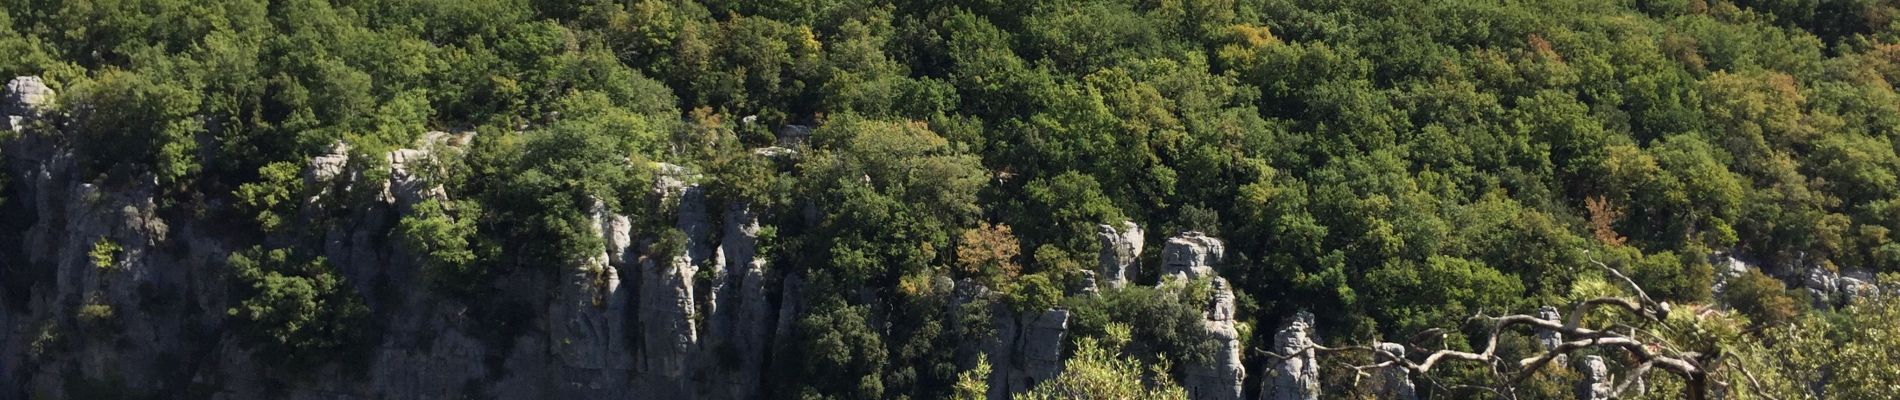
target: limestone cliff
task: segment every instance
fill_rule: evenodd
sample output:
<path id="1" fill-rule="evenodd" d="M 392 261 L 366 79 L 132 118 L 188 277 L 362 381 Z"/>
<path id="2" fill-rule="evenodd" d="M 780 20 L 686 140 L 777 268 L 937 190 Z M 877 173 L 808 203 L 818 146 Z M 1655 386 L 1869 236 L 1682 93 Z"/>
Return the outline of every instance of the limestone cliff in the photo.
<path id="1" fill-rule="evenodd" d="M 514 318 L 521 326 L 499 327 L 478 319 L 472 305 L 431 292 L 419 259 L 393 236 L 398 223 L 424 200 L 450 200 L 444 189 L 428 182 L 423 170 L 439 152 L 468 144 L 470 135 L 428 132 L 412 145 L 378 155 L 380 163 L 352 163 L 361 153 L 342 141 L 305 163 L 300 180 L 310 191 L 292 225 L 318 227 L 316 251 L 369 306 L 377 329 L 361 359 L 293 373 L 263 360 L 257 350 L 232 335 L 226 259 L 236 249 L 260 242 L 269 247 L 299 245 L 276 235 L 248 237 L 201 216 L 166 212 L 151 175 L 112 179 L 82 176 L 50 106 L 56 95 L 36 78 L 19 78 L 5 86 L 4 127 L 19 134 L 4 147 L 8 199 L 1 218 L 28 228 L 0 250 L 0 296 L 11 300 L 0 309 L 0 400 L 28 392 L 36 398 L 89 398 L 112 393 L 177 398 L 250 399 L 619 398 L 758 399 L 775 323 L 795 317 L 798 304 L 777 301 L 778 279 L 758 252 L 760 227 L 758 213 L 740 204 L 713 208 L 685 168 L 662 166 L 656 197 L 687 240 L 679 254 L 660 254 L 649 247 L 660 232 L 641 232 L 632 217 L 614 213 L 600 200 L 589 212 L 589 228 L 602 239 L 599 252 L 550 267 L 547 273 L 511 271 L 490 289 L 495 303 L 526 312 Z"/>

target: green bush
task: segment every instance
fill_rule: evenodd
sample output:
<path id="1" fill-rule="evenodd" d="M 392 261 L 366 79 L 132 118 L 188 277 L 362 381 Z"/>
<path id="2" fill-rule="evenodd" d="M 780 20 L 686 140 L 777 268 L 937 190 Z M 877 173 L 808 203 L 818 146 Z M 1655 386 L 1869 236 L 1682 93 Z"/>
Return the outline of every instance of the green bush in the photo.
<path id="1" fill-rule="evenodd" d="M 1104 291 L 1098 296 L 1070 297 L 1065 304 L 1072 314 L 1070 331 L 1079 337 L 1103 337 L 1109 333 L 1109 326 L 1121 324 L 1131 329 L 1131 341 L 1125 350 L 1149 359 L 1171 360 L 1176 365 L 1203 365 L 1211 360 L 1218 345 L 1205 330 L 1202 309 L 1207 299 L 1191 299 L 1189 293 L 1195 291 L 1178 288 L 1131 286 L 1122 289 Z"/>
<path id="2" fill-rule="evenodd" d="M 1802 299 L 1806 296 L 1796 296 L 1797 292 L 1786 288 L 1782 281 L 1752 269 L 1739 277 L 1733 278 L 1726 287 L 1722 295 L 1722 300 L 1736 311 L 1746 316 L 1758 327 L 1778 327 L 1797 321 L 1798 313 L 1807 309 L 1807 303 Z"/>
<path id="3" fill-rule="evenodd" d="M 370 315 L 359 294 L 320 257 L 311 258 L 295 254 L 294 250 L 253 248 L 231 254 L 228 261 L 232 277 L 235 305 L 226 312 L 240 337 L 259 350 L 256 354 L 270 361 L 296 368 L 308 368 L 332 362 L 349 360 L 366 355 L 375 331 Z"/>

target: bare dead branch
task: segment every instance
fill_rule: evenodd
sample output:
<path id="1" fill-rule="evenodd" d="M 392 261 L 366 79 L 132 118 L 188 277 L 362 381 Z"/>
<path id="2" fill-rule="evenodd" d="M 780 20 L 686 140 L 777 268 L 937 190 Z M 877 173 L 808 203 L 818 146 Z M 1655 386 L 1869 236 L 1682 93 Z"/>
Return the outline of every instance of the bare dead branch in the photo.
<path id="1" fill-rule="evenodd" d="M 1653 362 L 1643 362 L 1626 375 L 1623 383 L 1615 388 L 1611 395 L 1612 398 L 1619 398 L 1631 388 L 1634 384 L 1643 380 L 1643 376 L 1647 374 L 1653 365 Z"/>
<path id="2" fill-rule="evenodd" d="M 1730 357 L 1727 363 L 1732 370 L 1741 372 L 1757 395 L 1770 400 L 1780 400 L 1771 394 L 1757 378 L 1753 373 L 1743 366 L 1740 362 Z"/>

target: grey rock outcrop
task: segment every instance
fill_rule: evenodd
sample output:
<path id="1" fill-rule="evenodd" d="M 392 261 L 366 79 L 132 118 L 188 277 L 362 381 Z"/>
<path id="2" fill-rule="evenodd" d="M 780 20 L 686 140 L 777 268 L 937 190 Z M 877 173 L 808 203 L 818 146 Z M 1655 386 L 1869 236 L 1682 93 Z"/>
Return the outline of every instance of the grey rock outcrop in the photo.
<path id="1" fill-rule="evenodd" d="M 1315 351 L 1310 347 L 1315 343 L 1311 340 L 1310 314 L 1297 315 L 1275 334 L 1272 351 L 1287 358 L 1268 362 L 1270 367 L 1262 381 L 1261 400 L 1316 400 L 1319 395 L 1319 368 Z"/>
<path id="2" fill-rule="evenodd" d="M 631 305 L 631 292 L 623 287 L 619 268 L 610 262 L 610 246 L 604 246 L 598 253 L 563 265 L 559 270 L 565 279 L 548 310 L 551 351 L 562 364 L 569 393 L 582 394 L 611 395 L 623 392 L 625 383 L 614 376 L 627 374 L 632 366 L 631 352 L 626 343 L 628 309 Z M 608 237 L 615 216 L 608 212 L 603 202 L 596 200 L 591 211 L 591 224 L 596 234 Z"/>
<path id="3" fill-rule="evenodd" d="M 692 284 L 696 271 L 687 255 L 676 255 L 671 257 L 654 257 L 643 261 L 639 317 L 643 324 L 644 362 L 642 370 L 668 379 L 683 380 L 687 371 L 687 363 L 699 341 Z"/>
<path id="4" fill-rule="evenodd" d="M 1825 308 L 1831 307 L 1834 302 L 1838 287 L 1838 275 L 1830 271 L 1820 268 L 1810 268 L 1804 278 L 1802 284 L 1804 289 L 1808 291 L 1816 307 Z"/>
<path id="5" fill-rule="evenodd" d="M 1859 299 L 1879 295 L 1879 289 L 1875 284 L 1876 278 L 1872 273 L 1864 270 L 1846 269 L 1840 272 L 1815 267 L 1809 269 L 1802 282 L 1802 286 L 1810 295 L 1816 308 L 1830 308 L 1849 304 Z"/>
<path id="6" fill-rule="evenodd" d="M 655 188 L 664 201 L 672 203 L 678 212 L 674 227 L 684 233 L 684 243 L 677 249 L 650 249 L 641 266 L 638 318 L 641 323 L 642 353 L 640 369 L 647 377 L 643 382 L 645 393 L 658 396 L 682 397 L 690 392 L 689 373 L 701 343 L 695 283 L 699 268 L 711 255 L 709 218 L 705 212 L 703 188 L 688 184 L 682 168 L 663 164 Z"/>
<path id="7" fill-rule="evenodd" d="M 1225 279 L 1216 276 L 1210 281 L 1212 292 L 1209 307 L 1204 313 L 1203 327 L 1218 345 L 1212 356 L 1211 363 L 1203 365 L 1189 365 L 1183 383 L 1191 398 L 1199 400 L 1237 400 L 1241 398 L 1246 374 L 1241 360 L 1242 356 L 1238 331 L 1235 325 L 1235 300 L 1231 287 Z"/>
<path id="8" fill-rule="evenodd" d="M 684 168 L 664 165 L 657 190 L 668 195 L 659 209 L 678 212 L 672 225 L 687 235 L 679 254 L 656 255 L 648 245 L 658 236 L 596 201 L 586 221 L 601 240 L 599 251 L 543 268 L 503 269 L 483 290 L 484 304 L 434 291 L 422 257 L 400 238 L 399 223 L 423 201 L 449 199 L 447 191 L 428 181 L 435 157 L 467 143 L 472 135 L 428 132 L 410 147 L 380 154 L 382 163 L 353 162 L 364 154 L 341 141 L 303 165 L 300 215 L 286 216 L 291 228 L 320 227 L 316 232 L 257 232 L 219 225 L 222 221 L 163 211 L 152 175 L 117 176 L 97 181 L 82 175 L 70 145 L 52 129 L 33 129 L 0 147 L 8 197 L 0 221 L 24 225 L 0 250 L 0 297 L 23 300 L 0 309 L 0 400 L 21 392 L 52 399 L 82 397 L 69 388 L 94 388 L 138 397 L 277 398 L 291 399 L 582 398 L 748 399 L 760 397 L 775 316 L 786 327 L 803 311 L 800 279 L 787 278 L 782 289 L 756 248 L 761 227 L 753 210 L 735 206 L 715 225 L 703 192 Z M 291 373 L 232 332 L 230 276 L 226 261 L 234 248 L 300 248 L 299 256 L 322 256 L 371 310 L 373 337 L 352 350 L 363 362 L 314 366 Z M 7 129 L 51 111 L 53 95 L 38 79 L 18 78 L 8 83 L 0 109 Z M 1059 364 L 1061 333 L 1067 315 L 1024 325 L 1044 340 L 1021 351 L 1040 366 Z M 93 249 L 117 246 L 109 260 L 95 261 Z M 226 199 L 207 199 L 209 210 L 230 210 Z M 494 327 L 497 308 L 516 326 Z M 1050 367 L 1030 367 L 1037 377 L 1053 376 Z M 787 301 L 773 305 L 775 292 L 785 292 Z"/>
<path id="9" fill-rule="evenodd" d="M 39 76 L 22 76 L 11 79 L 6 86 L 5 97 L 6 105 L 5 110 L 13 115 L 21 115 L 27 112 L 40 112 L 51 106 L 55 96 L 54 91 L 48 87 Z"/>
<path id="10" fill-rule="evenodd" d="M 1842 303 L 1851 303 L 1860 299 L 1880 296 L 1879 288 L 1874 283 L 1874 279 L 1869 275 L 1852 275 L 1844 274 L 1838 280 L 1838 293 Z"/>
<path id="11" fill-rule="evenodd" d="M 1544 329 L 1538 329 L 1536 332 L 1537 339 L 1540 345 L 1547 351 L 1556 349 L 1564 341 L 1561 333 L 1554 330 Z M 1539 308 L 1536 315 L 1538 319 L 1563 323 L 1561 314 L 1556 307 L 1547 305 Z"/>
<path id="12" fill-rule="evenodd" d="M 1536 336 L 1540 346 L 1546 351 L 1555 351 L 1564 341 L 1562 333 L 1554 330 L 1544 329 L 1536 329 Z M 1557 307 L 1547 305 L 1540 307 L 1537 311 L 1537 318 L 1563 324 L 1562 315 Z M 1568 355 L 1559 355 L 1552 360 L 1559 364 L 1566 364 L 1568 360 Z"/>
<path id="13" fill-rule="evenodd" d="M 138 311 L 150 305 L 143 299 L 156 294 L 183 297 L 189 278 L 168 272 L 178 262 L 162 248 L 170 242 L 173 228 L 158 217 L 153 184 L 148 182 L 128 187 L 108 187 L 61 178 L 74 170 L 68 159 L 56 158 L 28 186 L 32 187 L 22 199 L 42 217 L 25 234 L 29 262 L 42 268 L 19 268 L 7 272 L 34 274 L 50 279 L 50 284 L 34 295 L 33 309 L 9 319 L 30 323 L 31 328 L 68 331 L 69 359 L 41 353 L 27 392 L 65 396 L 73 396 L 53 384 L 67 379 L 93 381 L 117 379 L 131 389 L 159 388 L 167 377 L 166 366 L 155 359 L 181 345 L 178 340 L 190 327 L 187 322 Z M 26 343 L 8 340 L 8 359 L 0 362 L 0 370 L 17 371 L 25 359 L 12 359 L 15 347 Z M 118 247 L 109 260 L 94 260 L 89 253 L 102 244 Z M 78 335 L 82 332 L 100 332 L 96 335 Z"/>
<path id="14" fill-rule="evenodd" d="M 395 205 L 400 213 L 408 215 L 416 204 L 428 200 L 448 200 L 447 193 L 442 186 L 426 181 L 422 168 L 440 168 L 431 164 L 436 152 L 461 146 L 467 143 L 474 133 L 465 133 L 460 135 L 437 131 L 432 131 L 424 134 L 414 148 L 394 150 L 385 154 L 385 161 L 389 166 L 390 178 L 383 188 L 382 198 L 384 202 Z"/>
<path id="15" fill-rule="evenodd" d="M 1612 379 L 1608 367 L 1600 356 L 1594 355 L 1584 356 L 1574 367 L 1581 376 L 1574 389 L 1575 395 L 1578 400 L 1606 400 L 1610 398 L 1612 390 Z"/>
<path id="16" fill-rule="evenodd" d="M 186 238 L 189 228 L 173 225 L 160 217 L 156 178 L 149 174 L 122 177 L 109 184 L 84 180 L 75 155 L 54 130 L 24 130 L 24 122 L 47 116 L 55 94 L 37 77 L 18 77 L 7 82 L 0 107 L 7 129 L 21 133 L 0 146 L 0 172 L 9 191 L 1 220 L 25 229 L 0 236 L 20 241 L 0 246 L 0 280 L 0 297 L 20 301 L 0 306 L 0 358 L 0 398 L 13 393 L 33 393 L 36 397 L 61 398 L 79 396 L 67 391 L 70 382 L 116 382 L 124 391 L 149 391 L 164 387 L 173 377 L 173 366 L 160 360 L 185 348 L 185 336 L 205 320 L 174 317 L 173 312 L 150 312 L 202 307 L 223 308 L 222 295 L 193 290 L 195 286 L 219 282 L 221 278 L 182 267 L 188 263 L 205 262 L 203 242 Z M 151 304 L 149 297 L 172 300 L 167 306 Z M 105 258 L 94 259 L 93 251 L 109 248 Z"/>
<path id="17" fill-rule="evenodd" d="M 1214 268 L 1220 263 L 1224 254 L 1224 243 L 1220 240 L 1197 231 L 1189 231 L 1171 238 L 1166 242 L 1163 252 L 1163 275 L 1189 279 L 1214 276 L 1215 272 Z"/>
<path id="18" fill-rule="evenodd" d="M 24 122 L 38 117 L 50 107 L 55 97 L 54 91 L 45 85 L 41 78 L 34 76 L 24 76 L 11 79 L 5 87 L 4 96 L 4 103 L 0 103 L 0 115 L 5 117 L 0 122 L 6 122 L 6 126 L 0 126 L 8 130 L 17 131 L 24 129 Z"/>
<path id="19" fill-rule="evenodd" d="M 1409 377 L 1408 370 L 1400 364 L 1396 364 L 1380 368 L 1376 377 L 1376 393 L 1380 399 L 1395 400 L 1414 400 L 1418 398 L 1416 388 Z M 1396 357 L 1403 359 L 1406 350 L 1404 346 L 1398 343 L 1382 342 L 1376 344 L 1375 348 Z M 1388 359 L 1381 357 L 1375 361 L 1387 361 Z"/>
<path id="20" fill-rule="evenodd" d="M 1748 270 L 1755 268 L 1749 264 L 1732 256 L 1719 254 L 1710 258 L 1715 268 L 1715 280 L 1711 288 L 1717 299 L 1724 292 L 1728 284 L 1746 274 Z"/>
<path id="21" fill-rule="evenodd" d="M 1144 234 L 1140 227 L 1131 221 L 1124 221 L 1120 227 L 1104 224 L 1098 226 L 1097 236 L 1101 245 L 1098 276 L 1101 284 L 1109 288 L 1122 288 L 1139 274 L 1139 257 L 1144 245 Z"/>
<path id="22" fill-rule="evenodd" d="M 713 306 L 708 309 L 709 324 L 706 347 L 702 352 L 703 368 L 708 371 L 713 389 L 708 396 L 713 398 L 749 399 L 757 396 L 771 332 L 773 307 L 767 295 L 770 278 L 765 259 L 757 254 L 759 235 L 762 228 L 756 214 L 746 205 L 734 205 L 726 209 L 721 243 L 714 258 Z M 721 353 L 730 354 L 731 358 L 719 357 Z"/>
<path id="23" fill-rule="evenodd" d="M 314 157 L 307 163 L 302 175 L 306 186 L 316 187 L 328 185 L 344 173 L 349 160 L 351 147 L 343 141 L 336 141 L 327 153 Z"/>
<path id="24" fill-rule="evenodd" d="M 989 380 L 989 398 L 995 400 L 1005 400 L 1014 394 L 1027 391 L 1040 382 L 1053 378 L 1061 372 L 1062 364 L 1061 353 L 1070 315 L 1069 311 L 1062 309 L 1053 309 L 1021 315 L 1015 315 L 1002 305 L 996 304 L 996 334 L 985 347 L 993 366 Z"/>
<path id="25" fill-rule="evenodd" d="M 1092 296 L 1100 293 L 1100 288 L 1096 272 L 1089 270 L 1081 270 L 1077 272 L 1080 274 L 1081 287 L 1079 290 L 1079 294 L 1087 296 Z"/>

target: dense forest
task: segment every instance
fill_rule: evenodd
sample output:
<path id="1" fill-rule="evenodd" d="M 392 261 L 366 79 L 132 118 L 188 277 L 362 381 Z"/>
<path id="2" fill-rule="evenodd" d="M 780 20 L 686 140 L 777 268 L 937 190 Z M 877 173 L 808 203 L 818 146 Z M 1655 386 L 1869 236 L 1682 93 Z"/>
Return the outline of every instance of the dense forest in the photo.
<path id="1" fill-rule="evenodd" d="M 1900 3 L 1883 0 L 970 0 L 0 0 L 0 78 L 9 78 L 0 146 L 0 399 L 53 398 L 1048 398 L 1894 398 L 1900 394 L 1900 248 Z M 1434 350 L 1475 356 L 1431 368 Z"/>

